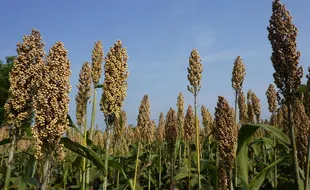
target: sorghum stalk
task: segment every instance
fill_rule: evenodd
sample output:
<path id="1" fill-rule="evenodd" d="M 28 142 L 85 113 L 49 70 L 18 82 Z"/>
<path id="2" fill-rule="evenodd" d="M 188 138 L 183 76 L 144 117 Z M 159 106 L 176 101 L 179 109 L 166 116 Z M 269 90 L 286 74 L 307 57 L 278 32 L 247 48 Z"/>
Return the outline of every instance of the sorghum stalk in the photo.
<path id="1" fill-rule="evenodd" d="M 238 105 L 238 100 L 239 94 L 242 89 L 243 84 L 245 75 L 246 75 L 245 71 L 245 67 L 240 56 L 237 56 L 237 58 L 235 60 L 233 69 L 232 74 L 232 78 L 231 80 L 233 89 L 235 90 L 235 103 L 234 101 L 235 107 L 235 112 L 234 117 L 236 125 L 238 125 L 237 111 Z M 238 183 L 237 166 L 237 159 L 235 159 L 235 184 L 237 187 Z"/>
<path id="2" fill-rule="evenodd" d="M 178 141 L 180 142 L 179 145 L 179 168 L 181 168 L 182 164 L 182 154 L 181 156 L 182 150 L 181 142 L 183 135 L 184 131 L 183 127 L 184 119 L 184 98 L 182 92 L 180 92 L 177 99 L 177 103 L 178 113 L 177 112 L 178 124 L 179 129 L 178 132 Z"/>
<path id="3" fill-rule="evenodd" d="M 176 111 L 171 108 L 170 108 L 166 116 L 165 131 L 165 135 L 167 143 L 167 151 L 171 153 L 170 156 L 170 168 L 171 176 L 170 174 L 171 181 L 171 185 L 175 184 L 174 183 L 173 178 L 174 180 L 174 154 L 173 153 L 175 149 L 176 139 L 177 141 L 177 134 L 178 130 Z"/>
<path id="4" fill-rule="evenodd" d="M 44 175 L 43 184 L 41 188 L 43 190 L 48 189 L 48 184 L 50 175 L 51 167 L 50 163 L 52 158 L 63 153 L 62 147 L 59 143 L 61 137 L 66 132 L 68 123 L 67 116 L 69 108 L 69 93 L 71 89 L 70 82 L 70 77 L 71 73 L 70 68 L 70 62 L 67 58 L 67 52 L 62 42 L 56 42 L 49 51 L 49 54 L 46 58 L 46 65 L 43 65 L 40 72 L 41 80 L 40 87 L 37 92 L 36 98 L 34 99 L 35 117 L 35 124 L 32 129 L 32 133 L 35 140 L 35 158 L 44 160 Z"/>
<path id="5" fill-rule="evenodd" d="M 275 117 L 276 112 L 277 108 L 277 94 L 275 89 L 273 85 L 271 84 L 270 84 L 266 93 L 268 104 L 269 105 L 268 108 L 271 113 L 271 118 L 270 120 Z M 277 189 L 277 167 L 275 164 L 274 171 L 274 188 Z M 274 161 L 278 160 L 277 159 L 276 146 L 276 138 L 274 134 L 273 138 L 273 142 L 275 147 L 274 148 Z M 276 119 L 274 123 L 276 127 L 277 125 L 277 123 Z"/>
<path id="6" fill-rule="evenodd" d="M 31 34 L 23 36 L 23 43 L 18 43 L 16 49 L 18 56 L 13 62 L 13 66 L 10 72 L 9 77 L 10 84 L 8 100 L 4 106 L 5 111 L 5 115 L 6 125 L 11 127 L 9 135 L 11 139 L 10 148 L 7 171 L 6 172 L 6 178 L 4 186 L 4 190 L 7 190 L 9 185 L 9 181 L 11 174 L 12 163 L 14 158 L 14 151 L 16 147 L 16 144 L 20 137 L 24 134 L 25 130 L 24 126 L 25 122 L 30 124 L 33 108 L 32 104 L 33 102 L 33 97 L 36 93 L 38 86 L 38 81 L 37 79 L 41 76 L 38 76 L 39 71 L 44 62 L 44 58 L 45 54 L 44 49 L 44 43 L 41 36 L 39 31 L 35 29 L 32 29 Z"/>
<path id="7" fill-rule="evenodd" d="M 271 58 L 275 72 L 273 75 L 274 77 L 274 81 L 283 96 L 288 109 L 288 120 L 290 132 L 290 138 L 292 145 L 292 149 L 291 154 L 293 161 L 295 169 L 295 184 L 297 185 L 297 189 L 301 190 L 300 176 L 298 164 L 297 151 L 295 137 L 294 124 L 292 120 L 293 113 L 292 112 L 292 104 L 297 98 L 298 89 L 301 83 L 301 79 L 303 75 L 303 71 L 301 66 L 298 66 L 299 62 L 300 53 L 297 49 L 297 44 L 296 40 L 298 32 L 298 30 L 292 22 L 292 17 L 289 12 L 286 8 L 279 0 L 275 0 L 272 4 L 272 14 L 267 29 L 269 33 L 268 38 L 271 44 L 273 52 Z"/>
<path id="8" fill-rule="evenodd" d="M 232 171 L 235 159 L 236 153 L 237 131 L 237 126 L 234 121 L 234 116 L 233 109 L 229 105 L 225 98 L 219 96 L 217 106 L 215 112 L 215 122 L 217 131 L 216 138 L 219 143 L 219 159 L 220 157 L 218 169 L 219 170 L 218 175 L 219 185 L 218 189 L 223 190 L 228 188 L 233 189 L 232 184 L 233 179 L 232 178 Z"/>
<path id="9" fill-rule="evenodd" d="M 90 133 L 90 137 L 89 135 L 90 140 L 93 140 L 93 131 L 95 122 L 96 110 L 97 101 L 96 92 L 96 86 L 98 85 L 100 77 L 101 77 L 102 69 L 103 56 L 102 43 L 101 41 L 97 41 L 92 52 L 92 70 L 91 74 L 92 74 L 93 87 L 93 91 L 92 110 L 91 118 Z M 86 189 L 90 188 L 89 187 L 90 169 L 91 163 L 88 161 L 87 160 L 88 166 L 87 164 L 86 181 Z"/>
<path id="10" fill-rule="evenodd" d="M 187 78 L 188 78 L 190 85 L 191 86 L 187 86 L 188 90 L 189 91 L 193 94 L 194 98 L 194 111 L 195 119 L 197 115 L 197 95 L 201 88 L 201 84 L 202 74 L 203 69 L 201 59 L 196 49 L 194 49 L 191 53 L 190 57 L 189 58 L 189 67 L 187 68 L 188 72 Z M 197 158 L 197 162 L 198 182 L 199 187 L 198 185 L 199 190 L 201 189 L 200 167 L 200 149 L 199 134 L 200 130 L 196 118 L 195 120 L 196 134 L 196 140 Z"/>
<path id="11" fill-rule="evenodd" d="M 190 189 L 191 164 L 191 149 L 190 145 L 194 138 L 195 130 L 195 122 L 194 113 L 191 105 L 189 105 L 187 111 L 186 116 L 185 114 L 184 125 L 184 139 L 188 147 L 188 189 Z"/>
<path id="12" fill-rule="evenodd" d="M 79 74 L 79 84 L 77 85 L 78 91 L 78 92 L 75 99 L 76 101 L 76 113 L 77 123 L 80 127 L 82 132 L 83 131 L 84 131 L 83 138 L 80 139 L 83 146 L 86 146 L 87 128 L 87 103 L 91 95 L 91 68 L 89 63 L 85 62 L 82 67 Z M 86 166 L 86 158 L 82 158 L 82 164 L 80 180 L 81 184 L 82 184 L 81 189 L 85 189 L 87 185 L 86 180 L 86 170 L 85 172 Z"/>
<path id="13" fill-rule="evenodd" d="M 162 154 L 161 156 L 162 152 L 162 147 L 163 143 L 162 142 L 164 141 L 165 137 L 165 122 L 163 113 L 161 112 L 159 117 L 159 121 L 157 131 L 157 140 L 159 144 L 159 189 L 161 189 L 161 179 L 162 169 L 161 164 Z"/>
<path id="14" fill-rule="evenodd" d="M 103 92 L 101 102 L 100 100 L 101 111 L 103 111 L 105 118 L 107 137 L 106 147 L 105 154 L 105 163 L 104 186 L 104 190 L 108 189 L 107 188 L 108 163 L 110 140 L 110 131 L 113 130 L 113 123 L 114 118 L 120 114 L 122 105 L 124 100 L 126 96 L 127 84 L 127 79 L 129 74 L 127 68 L 127 60 L 128 58 L 126 50 L 122 45 L 122 42 L 119 40 L 115 42 L 113 47 L 111 47 L 105 59 L 104 71 L 105 77 L 103 85 Z"/>

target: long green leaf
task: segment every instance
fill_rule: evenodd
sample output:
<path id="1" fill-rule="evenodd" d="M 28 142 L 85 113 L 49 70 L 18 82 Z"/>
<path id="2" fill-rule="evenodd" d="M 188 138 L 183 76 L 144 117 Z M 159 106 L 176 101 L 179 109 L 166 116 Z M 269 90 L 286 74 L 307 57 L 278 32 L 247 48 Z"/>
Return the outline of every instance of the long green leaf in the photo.
<path id="1" fill-rule="evenodd" d="M 256 175 L 249 185 L 247 189 L 252 190 L 259 190 L 260 187 L 265 179 L 266 174 L 269 170 L 274 168 L 274 166 L 282 162 L 285 158 L 286 157 L 283 157 L 279 159 L 267 166 L 261 171 Z"/>
<path id="2" fill-rule="evenodd" d="M 64 144 L 65 147 L 81 156 L 86 158 L 94 163 L 98 168 L 100 170 L 104 173 L 105 172 L 105 168 L 104 163 L 98 154 L 92 150 L 87 148 L 83 146 L 78 143 L 72 141 L 67 137 L 62 137 L 60 143 Z M 123 169 L 122 168 L 119 163 L 115 162 L 116 161 L 109 160 L 109 166 L 110 166 L 119 171 L 124 175 L 124 177 L 127 181 L 131 188 L 133 187 L 132 182 L 131 180 L 128 180 L 127 176 Z"/>
<path id="3" fill-rule="evenodd" d="M 267 131 L 272 133 L 274 135 L 287 146 L 289 147 L 290 145 L 290 139 L 279 129 L 275 127 L 269 125 L 257 124 L 246 124 L 241 127 L 238 134 L 238 138 L 237 157 L 238 167 L 239 176 L 244 187 L 248 187 L 248 145 L 252 137 L 257 129 L 261 128 Z"/>

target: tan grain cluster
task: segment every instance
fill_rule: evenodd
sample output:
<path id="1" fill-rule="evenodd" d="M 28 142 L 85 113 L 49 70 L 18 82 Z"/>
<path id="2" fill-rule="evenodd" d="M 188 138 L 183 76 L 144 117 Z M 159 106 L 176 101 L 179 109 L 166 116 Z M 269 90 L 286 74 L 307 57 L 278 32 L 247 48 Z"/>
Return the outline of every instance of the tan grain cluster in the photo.
<path id="1" fill-rule="evenodd" d="M 154 135 L 152 127 L 152 124 L 150 116 L 150 108 L 149 99 L 148 95 L 144 95 L 144 96 L 141 102 L 137 119 L 137 127 L 139 131 L 142 142 L 147 142 L 145 143 L 152 142 L 154 139 Z"/>
<path id="2" fill-rule="evenodd" d="M 9 138 L 9 128 L 7 127 L 0 127 L 0 141 L 4 140 L 5 139 Z M 4 145 L 0 146 L 0 152 L 3 153 L 4 153 L 9 146 L 7 143 L 6 145 Z"/>
<path id="3" fill-rule="evenodd" d="M 94 136 L 93 141 L 94 145 L 99 146 L 97 147 L 105 148 L 104 144 L 105 146 L 105 143 L 103 133 L 101 130 L 97 130 L 95 131 L 94 132 Z"/>
<path id="4" fill-rule="evenodd" d="M 274 0 L 272 7 L 272 15 L 269 22 L 269 26 L 267 29 L 269 33 L 268 38 L 271 44 L 272 48 L 272 53 L 271 60 L 273 64 L 275 71 L 273 75 L 275 83 L 285 99 L 290 102 L 297 98 L 296 94 L 301 83 L 301 79 L 303 74 L 302 66 L 298 66 L 299 61 L 300 53 L 297 49 L 297 44 L 296 40 L 298 32 L 298 30 L 292 22 L 292 18 L 289 12 L 285 7 L 279 0 Z"/>
<path id="5" fill-rule="evenodd" d="M 267 91 L 266 92 L 267 99 L 268 103 L 268 108 L 271 113 L 275 113 L 277 109 L 277 93 L 273 85 L 271 84 L 270 84 Z"/>
<path id="6" fill-rule="evenodd" d="M 184 123 L 184 137 L 185 141 L 190 142 L 192 142 L 194 140 L 195 136 L 195 129 L 196 131 L 195 124 L 195 118 L 193 109 L 191 105 L 189 105 L 187 109 L 187 112 L 185 116 Z"/>
<path id="7" fill-rule="evenodd" d="M 256 96 L 256 94 L 252 92 L 251 99 L 252 97 L 252 102 L 254 113 L 256 117 L 256 123 L 260 123 L 261 109 L 260 103 L 260 99 Z"/>
<path id="8" fill-rule="evenodd" d="M 32 29 L 31 34 L 23 36 L 23 43 L 18 43 L 16 51 L 17 51 L 17 59 L 14 60 L 13 67 L 10 72 L 9 77 L 10 84 L 9 93 L 9 97 L 4 107 L 5 109 L 5 115 L 6 125 L 12 126 L 13 124 L 14 134 L 20 136 L 20 132 L 21 123 L 25 121 L 30 119 L 32 112 L 32 104 L 34 96 L 39 86 L 39 82 L 42 77 L 41 68 L 44 63 L 44 58 L 45 54 L 44 49 L 44 43 L 41 36 L 40 32 L 36 29 Z"/>
<path id="9" fill-rule="evenodd" d="M 165 135 L 167 143 L 168 149 L 169 152 L 172 153 L 174 152 L 176 140 L 177 140 L 177 131 L 178 127 L 177 122 L 177 118 L 176 113 L 174 109 L 170 108 L 166 116 L 165 131 Z"/>
<path id="10" fill-rule="evenodd" d="M 295 101 L 293 107 L 293 116 L 294 126 L 296 127 L 297 137 L 296 135 L 297 154 L 299 163 L 301 168 L 304 169 L 305 169 L 306 165 L 306 163 L 308 140 L 309 131 L 310 123 L 308 116 L 306 115 L 304 105 L 299 101 Z"/>
<path id="11" fill-rule="evenodd" d="M 33 136 L 35 140 L 36 157 L 38 158 L 45 154 L 44 156 L 48 156 L 49 154 L 54 152 L 58 145 L 60 138 L 66 130 L 68 123 L 67 116 L 69 109 L 69 93 L 71 89 L 70 80 L 71 71 L 70 70 L 70 62 L 68 59 L 68 54 L 62 42 L 58 42 L 52 46 L 46 59 L 46 65 L 42 69 L 43 78 L 41 79 L 42 83 L 38 91 L 34 102 L 35 114 L 35 124 L 32 130 Z"/>
<path id="12" fill-rule="evenodd" d="M 236 153 L 237 131 L 237 127 L 234 121 L 234 114 L 233 110 L 228 103 L 224 97 L 219 96 L 217 106 L 215 109 L 215 124 L 217 131 L 216 135 L 216 139 L 219 143 L 219 158 L 220 156 L 219 165 L 219 170 L 221 175 L 218 176 L 219 184 L 219 189 L 228 189 L 228 173 L 224 174 L 224 171 L 228 172 L 232 170 L 233 168 Z"/>
<path id="13" fill-rule="evenodd" d="M 304 101 L 303 101 L 305 106 L 305 110 L 308 117 L 310 118 L 310 67 L 308 67 L 308 75 L 306 75 L 307 79 L 307 86 L 308 88 L 304 95 Z"/>
<path id="14" fill-rule="evenodd" d="M 94 85 L 97 85 L 101 76 L 102 70 L 102 65 L 104 53 L 103 52 L 102 42 L 100 41 L 96 41 L 98 42 L 95 42 L 94 48 L 92 52 L 92 80 Z"/>
<path id="15" fill-rule="evenodd" d="M 188 90 L 193 93 L 194 93 L 200 90 L 201 86 L 201 81 L 202 77 L 203 67 L 200 56 L 197 50 L 195 49 L 193 49 L 189 58 L 189 67 L 187 68 L 188 72 L 188 73 L 187 77 L 190 83 L 191 87 L 188 86 Z"/>
<path id="16" fill-rule="evenodd" d="M 177 111 L 178 127 L 178 132 L 179 138 L 182 138 L 184 133 L 183 124 L 184 126 L 184 97 L 182 93 L 183 92 L 180 92 L 177 99 L 177 105 L 178 111 Z"/>
<path id="17" fill-rule="evenodd" d="M 78 92 L 75 99 L 76 101 L 76 112 L 77 124 L 80 126 L 84 125 L 85 120 L 85 116 L 87 107 L 87 103 L 91 95 L 91 68 L 89 63 L 87 62 L 85 62 L 82 67 L 80 71 L 79 78 L 79 84 L 77 85 L 78 91 Z"/>
<path id="18" fill-rule="evenodd" d="M 103 85 L 103 92 L 102 97 L 100 102 L 101 110 L 104 113 L 105 117 L 110 119 L 109 117 L 120 114 L 121 109 L 123 105 L 123 101 L 125 100 L 127 87 L 127 80 L 129 73 L 127 69 L 127 62 L 128 58 L 126 49 L 122 46 L 122 42 L 119 40 L 115 42 L 113 47 L 111 47 L 105 59 L 105 63 L 104 68 L 105 77 Z"/>
<path id="19" fill-rule="evenodd" d="M 278 112 L 279 112 L 278 115 L 277 123 L 279 124 L 285 134 L 286 133 L 288 136 L 289 132 L 289 128 L 288 113 L 288 109 L 286 105 L 284 105 L 286 104 L 282 105 Z"/>
<path id="20" fill-rule="evenodd" d="M 246 75 L 245 68 L 244 63 L 243 65 L 242 58 L 239 56 L 237 56 L 237 58 L 235 60 L 233 69 L 232 74 L 232 78 L 231 80 L 233 89 L 238 92 L 242 89 L 242 87 L 245 75 Z"/>
<path id="21" fill-rule="evenodd" d="M 240 91 L 239 95 L 238 96 L 238 100 L 239 116 L 239 122 L 242 124 L 246 124 L 248 121 L 248 110 L 245 98 L 243 91 Z"/>
<path id="22" fill-rule="evenodd" d="M 203 105 L 201 107 L 202 123 L 204 127 L 204 134 L 207 135 L 212 131 L 213 127 L 213 121 L 212 116 L 208 109 Z"/>
<path id="23" fill-rule="evenodd" d="M 159 142 L 163 142 L 165 138 L 165 122 L 164 115 L 161 111 L 159 118 L 159 121 L 157 129 L 157 139 Z"/>

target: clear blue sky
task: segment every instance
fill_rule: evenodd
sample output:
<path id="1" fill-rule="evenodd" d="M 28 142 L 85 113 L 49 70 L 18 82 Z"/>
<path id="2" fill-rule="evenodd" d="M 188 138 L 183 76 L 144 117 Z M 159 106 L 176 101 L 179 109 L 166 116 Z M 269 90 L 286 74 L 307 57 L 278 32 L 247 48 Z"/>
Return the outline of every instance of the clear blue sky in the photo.
<path id="1" fill-rule="evenodd" d="M 129 123 L 136 124 L 136 118 L 141 100 L 144 94 L 149 94 L 151 106 L 152 117 L 156 122 L 160 112 L 166 113 L 170 107 L 176 108 L 176 101 L 179 91 L 184 93 L 186 106 L 193 103 L 193 98 L 186 88 L 188 84 L 187 77 L 188 56 L 193 48 L 197 48 L 202 58 L 204 66 L 202 88 L 199 97 L 199 105 L 205 104 L 213 113 L 216 105 L 218 95 L 226 96 L 232 107 L 233 103 L 233 91 L 231 87 L 231 75 L 234 59 L 239 55 L 243 58 L 247 73 L 244 84 L 244 91 L 251 89 L 260 97 L 262 105 L 262 117 L 269 117 L 265 95 L 268 85 L 273 82 L 272 74 L 273 68 L 270 60 L 271 50 L 266 27 L 268 26 L 271 13 L 271 0 L 250 0 L 228 1 L 195 0 L 145 1 L 139 0 L 123 1 L 75 1 L 71 0 L 39 1 L 30 0 L 26 1 L 11 0 L 2 2 L 0 6 L 1 10 L 0 25 L 0 59 L 4 60 L 6 55 L 16 55 L 16 43 L 22 40 L 22 35 L 29 34 L 32 28 L 39 29 L 46 44 L 46 52 L 56 41 L 63 41 L 69 53 L 69 58 L 71 62 L 72 74 L 71 81 L 72 87 L 70 109 L 70 113 L 75 119 L 75 96 L 77 91 L 76 84 L 78 80 L 78 75 L 83 62 L 91 60 L 91 53 L 95 41 L 102 40 L 105 54 L 117 39 L 121 39 L 128 52 L 129 62 L 128 95 L 126 99 L 124 108 L 128 115 Z M 298 48 L 301 52 L 300 64 L 304 65 L 305 75 L 310 62 L 310 27 L 309 23 L 310 17 L 308 10 L 310 4 L 309 0 L 283 0 L 293 16 L 293 22 L 300 30 L 298 38 Z M 103 115 L 98 108 L 97 117 L 97 122 L 100 128 L 104 128 Z M 98 102 L 103 91 L 98 90 Z"/>

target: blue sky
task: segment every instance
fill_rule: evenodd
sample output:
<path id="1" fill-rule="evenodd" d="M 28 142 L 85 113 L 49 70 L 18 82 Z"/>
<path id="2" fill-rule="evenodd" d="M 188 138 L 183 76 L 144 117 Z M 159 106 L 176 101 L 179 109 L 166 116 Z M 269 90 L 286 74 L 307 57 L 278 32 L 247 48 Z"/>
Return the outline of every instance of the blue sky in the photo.
<path id="1" fill-rule="evenodd" d="M 187 75 L 188 58 L 193 47 L 198 50 L 202 58 L 204 69 L 201 89 L 198 102 L 200 107 L 203 103 L 213 114 L 217 101 L 217 95 L 223 95 L 233 107 L 233 91 L 231 87 L 231 75 L 234 59 L 239 55 L 243 58 L 247 73 L 244 84 L 244 91 L 251 89 L 260 97 L 262 106 L 262 115 L 265 119 L 269 116 L 265 94 L 268 85 L 273 82 L 272 74 L 273 68 L 270 59 L 271 49 L 266 28 L 268 26 L 271 13 L 271 0 L 249 0 L 227 1 L 193 0 L 194 1 L 177 0 L 163 1 L 165 0 L 149 1 L 136 0 L 126 1 L 75 1 L 71 0 L 63 1 L 36 1 L 32 0 L 24 1 L 11 0 L 1 2 L 0 33 L 0 59 L 4 60 L 6 55 L 16 55 L 16 43 L 22 41 L 22 35 L 29 34 L 32 28 L 39 29 L 46 44 L 46 52 L 56 41 L 63 41 L 69 53 L 72 71 L 71 81 L 72 87 L 70 109 L 70 114 L 75 119 L 75 97 L 77 90 L 76 86 L 80 68 L 85 61 L 91 61 L 91 53 L 95 41 L 102 40 L 105 54 L 117 39 L 121 39 L 128 52 L 129 60 L 128 94 L 125 103 L 124 108 L 127 112 L 129 123 L 135 124 L 139 105 L 144 94 L 149 94 L 150 99 L 152 119 L 157 120 L 160 112 L 166 113 L 170 107 L 176 108 L 177 94 L 182 91 L 185 97 L 186 106 L 193 103 L 193 98 L 186 88 L 188 84 Z M 298 48 L 301 52 L 300 64 L 304 65 L 305 75 L 310 62 L 310 27 L 309 23 L 310 17 L 308 10 L 310 4 L 309 0 L 283 0 L 292 14 L 294 23 L 299 29 Z M 98 107 L 97 116 L 97 122 L 100 128 L 104 128 L 103 116 Z M 102 91 L 98 89 L 98 102 L 101 97 Z"/>

